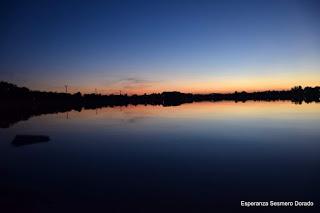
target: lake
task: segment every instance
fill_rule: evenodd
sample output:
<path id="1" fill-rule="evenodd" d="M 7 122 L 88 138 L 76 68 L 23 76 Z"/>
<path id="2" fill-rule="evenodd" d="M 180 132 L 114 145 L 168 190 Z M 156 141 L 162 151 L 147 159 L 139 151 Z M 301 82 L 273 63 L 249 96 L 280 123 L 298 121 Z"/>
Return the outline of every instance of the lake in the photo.
<path id="1" fill-rule="evenodd" d="M 241 209 L 240 201 L 312 201 L 319 205 L 320 191 L 320 104 L 312 103 L 295 104 L 291 102 L 227 102 L 201 102 L 169 107 L 144 105 L 86 110 L 37 116 L 17 123 L 10 127 L 0 129 L 0 209 L 12 212 L 212 212 L 219 209 Z M 50 141 L 22 146 L 15 146 L 11 143 L 16 135 L 45 135 L 50 137 Z"/>

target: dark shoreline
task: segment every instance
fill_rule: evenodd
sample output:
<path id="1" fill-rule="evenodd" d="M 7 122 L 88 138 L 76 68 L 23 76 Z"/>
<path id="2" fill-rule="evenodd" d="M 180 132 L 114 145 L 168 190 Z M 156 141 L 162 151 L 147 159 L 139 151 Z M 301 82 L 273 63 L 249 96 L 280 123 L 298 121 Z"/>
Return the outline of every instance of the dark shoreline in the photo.
<path id="1" fill-rule="evenodd" d="M 61 112 L 67 112 L 73 110 L 80 111 L 83 109 L 93 109 L 107 107 L 137 105 L 151 105 L 176 106 L 187 103 L 206 101 L 216 102 L 221 101 L 232 101 L 236 102 L 257 101 L 290 101 L 297 104 L 316 102 L 320 102 L 320 87 L 295 87 L 290 90 L 255 92 L 250 93 L 244 92 L 237 92 L 225 94 L 211 93 L 213 94 L 195 94 L 175 92 L 166 92 L 146 95 L 112 95 L 86 94 L 76 93 L 74 94 L 32 91 L 26 88 L 17 87 L 16 85 L 4 82 L 0 82 L 0 96 L 2 104 L 0 106 L 0 113 L 1 119 L 0 124 L 0 128 L 7 128 L 20 121 L 27 120 L 32 117 L 44 114 L 49 114 Z"/>

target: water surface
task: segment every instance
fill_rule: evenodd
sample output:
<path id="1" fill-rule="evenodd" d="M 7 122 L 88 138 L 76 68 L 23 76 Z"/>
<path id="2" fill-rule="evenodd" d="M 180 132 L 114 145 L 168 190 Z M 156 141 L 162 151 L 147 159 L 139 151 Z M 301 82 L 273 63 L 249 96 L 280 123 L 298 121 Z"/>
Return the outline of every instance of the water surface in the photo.
<path id="1" fill-rule="evenodd" d="M 88 212 L 96 211 L 123 212 L 212 212 L 217 209 L 239 209 L 241 200 L 254 201 L 292 201 L 297 200 L 318 202 L 320 197 L 319 181 L 320 177 L 320 105 L 315 103 L 298 105 L 290 102 L 248 102 L 244 103 L 224 102 L 203 102 L 170 107 L 156 106 L 136 106 L 105 108 L 39 116 L 18 123 L 7 129 L 0 129 L 0 187 L 1 209 L 19 212 Z M 16 147 L 10 143 L 18 134 L 31 135 L 46 135 L 50 137 L 49 142 Z"/>

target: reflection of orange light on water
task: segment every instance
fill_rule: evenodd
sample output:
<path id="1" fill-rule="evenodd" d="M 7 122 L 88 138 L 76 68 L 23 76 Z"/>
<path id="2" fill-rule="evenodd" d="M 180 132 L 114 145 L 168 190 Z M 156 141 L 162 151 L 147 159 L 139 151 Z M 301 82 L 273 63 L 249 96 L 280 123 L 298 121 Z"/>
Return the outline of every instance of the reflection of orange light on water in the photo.
<path id="1" fill-rule="evenodd" d="M 221 102 L 202 102 L 183 104 L 179 106 L 172 106 L 166 107 L 158 105 L 157 106 L 149 105 L 139 105 L 135 106 L 131 105 L 126 106 L 108 107 L 95 109 L 83 110 L 80 112 L 74 111 L 68 112 L 68 122 L 82 122 L 94 120 L 99 120 L 103 123 L 107 123 L 110 121 L 128 120 L 132 119 L 147 118 L 183 119 L 202 120 L 215 119 L 219 120 L 224 119 L 230 120 L 235 119 L 284 119 L 288 120 L 311 119 L 320 119 L 320 105 L 315 103 L 297 105 L 289 101 L 266 102 L 264 101 L 249 101 L 245 102 L 223 101 Z M 49 115 L 43 116 L 44 121 L 50 123 L 53 117 L 58 118 L 62 121 L 66 120 L 66 113 L 60 113 L 56 115 Z"/>
<path id="2" fill-rule="evenodd" d="M 236 102 L 232 101 L 224 101 L 220 102 L 202 102 L 190 104 L 186 104 L 181 106 L 181 111 L 185 111 L 187 113 L 184 115 L 190 114 L 205 115 L 211 117 L 221 117 L 244 116 L 248 117 L 261 116 L 265 117 L 267 116 L 272 117 L 276 116 L 280 117 L 284 117 L 288 114 L 294 114 L 298 116 L 301 113 L 309 115 L 312 114 L 317 117 L 320 117 L 320 105 L 315 103 L 309 104 L 300 104 L 302 105 L 295 104 L 290 101 L 277 101 L 273 102 L 257 101 Z"/>

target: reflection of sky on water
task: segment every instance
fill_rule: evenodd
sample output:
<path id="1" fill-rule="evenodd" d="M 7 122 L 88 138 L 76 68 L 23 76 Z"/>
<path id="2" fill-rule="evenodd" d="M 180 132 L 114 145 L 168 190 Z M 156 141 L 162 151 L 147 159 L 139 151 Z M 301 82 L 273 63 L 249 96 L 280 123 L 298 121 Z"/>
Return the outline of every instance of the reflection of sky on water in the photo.
<path id="1" fill-rule="evenodd" d="M 210 135 L 215 132 L 215 134 L 220 134 L 228 130 L 232 130 L 233 134 L 244 134 L 246 131 L 251 134 L 255 134 L 254 130 L 273 131 L 294 130 L 303 133 L 316 133 L 320 118 L 320 107 L 316 104 L 309 104 L 297 105 L 290 102 L 249 102 L 245 103 L 223 102 L 213 103 L 205 102 L 203 103 L 186 104 L 175 107 L 149 106 L 131 106 L 125 107 L 103 108 L 95 110 L 82 110 L 81 112 L 73 111 L 66 113 L 60 113 L 52 115 L 46 115 L 32 118 L 28 121 L 21 122 L 11 128 L 8 132 L 17 133 L 21 132 L 28 133 L 47 133 L 47 131 L 59 131 L 63 133 L 76 133 L 80 134 L 85 133 L 89 134 L 103 132 L 103 133 L 122 132 L 127 132 L 136 133 L 143 132 L 143 134 L 153 133 L 174 132 L 178 133 L 180 131 L 186 134 L 202 134 L 206 133 Z"/>
<path id="2" fill-rule="evenodd" d="M 22 190 L 32 189 L 58 205 L 64 206 L 68 196 L 73 197 L 69 202 L 79 203 L 79 199 L 83 199 L 89 206 L 100 200 L 120 199 L 124 202 L 143 202 L 153 203 L 160 199 L 166 201 L 187 202 L 193 205 L 212 203 L 212 199 L 219 203 L 229 200 L 229 204 L 238 207 L 239 199 L 273 199 L 288 200 L 293 199 L 316 200 L 320 197 L 318 184 L 320 160 L 319 154 L 320 146 L 319 142 L 320 108 L 318 104 L 308 104 L 296 105 L 289 102 L 256 102 L 238 103 L 228 102 L 212 103 L 203 103 L 186 104 L 176 107 L 146 106 L 105 108 L 96 110 L 88 110 L 35 117 L 17 124 L 9 129 L 0 129 L 0 168 L 3 172 L 0 179 L 4 185 Z M 10 142 L 16 134 L 48 135 L 52 139 L 48 143 L 16 148 L 11 146 Z"/>

